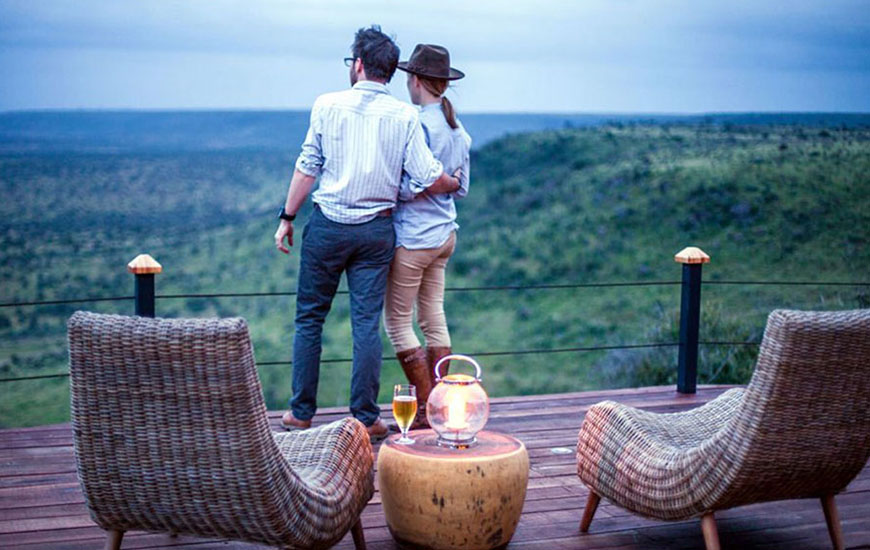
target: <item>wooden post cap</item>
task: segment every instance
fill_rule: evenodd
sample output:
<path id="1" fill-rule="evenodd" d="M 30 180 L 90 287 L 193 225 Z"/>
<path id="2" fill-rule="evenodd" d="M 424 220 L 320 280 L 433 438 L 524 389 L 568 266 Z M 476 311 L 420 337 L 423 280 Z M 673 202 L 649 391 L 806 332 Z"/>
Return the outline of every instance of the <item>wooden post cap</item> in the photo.
<path id="1" fill-rule="evenodd" d="M 702 264 L 710 262 L 710 257 L 702 249 L 695 247 L 686 247 L 675 255 L 675 261 L 684 264 Z"/>
<path id="2" fill-rule="evenodd" d="M 153 274 L 162 272 L 162 266 L 154 258 L 147 254 L 140 254 L 127 264 L 127 271 L 134 274 Z"/>

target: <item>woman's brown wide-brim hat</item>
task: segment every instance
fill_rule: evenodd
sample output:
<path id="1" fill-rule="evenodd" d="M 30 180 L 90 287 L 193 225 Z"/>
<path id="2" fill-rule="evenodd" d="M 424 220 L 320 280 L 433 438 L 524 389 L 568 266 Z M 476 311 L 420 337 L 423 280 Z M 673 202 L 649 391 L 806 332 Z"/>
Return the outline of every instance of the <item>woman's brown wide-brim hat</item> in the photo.
<path id="1" fill-rule="evenodd" d="M 426 77 L 433 78 L 451 80 L 457 80 L 462 78 L 466 75 L 458 70 L 450 67 L 450 60 L 448 50 L 442 46 L 426 44 L 418 44 L 415 48 L 409 60 L 405 62 L 399 62 L 397 68 L 404 71 Z"/>

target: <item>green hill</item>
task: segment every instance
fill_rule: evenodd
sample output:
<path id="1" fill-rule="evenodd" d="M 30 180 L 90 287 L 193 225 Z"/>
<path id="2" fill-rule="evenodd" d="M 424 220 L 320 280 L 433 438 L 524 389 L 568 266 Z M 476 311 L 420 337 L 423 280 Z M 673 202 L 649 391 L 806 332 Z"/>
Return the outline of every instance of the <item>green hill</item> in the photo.
<path id="1" fill-rule="evenodd" d="M 551 131 L 509 137 L 491 143 L 473 154 L 471 194 L 461 204 L 458 249 L 447 271 L 449 287 L 678 280 L 681 272 L 672 255 L 686 245 L 699 245 L 714 259 L 704 272 L 705 280 L 792 280 L 867 281 L 870 261 L 870 130 L 863 128 L 825 128 L 810 126 L 633 125 Z M 163 153 L 13 154 L 0 155 L 0 188 L 7 200 L 0 203 L 2 260 L 0 302 L 132 294 L 132 279 L 123 268 L 139 252 L 152 253 L 166 268 L 157 281 L 158 294 L 276 291 L 294 291 L 298 253 L 288 258 L 273 250 L 274 206 L 283 200 L 294 155 L 272 150 Z M 680 287 L 662 286 L 450 292 L 446 304 L 455 350 L 468 353 L 544 349 L 675 341 Z M 569 391 L 598 387 L 672 382 L 675 378 L 676 348 L 482 356 L 485 386 L 492 395 Z M 870 307 L 870 287 L 706 285 L 703 291 L 702 341 L 746 341 L 759 339 L 767 312 L 776 307 L 831 309 Z M 130 301 L 91 304 L 0 308 L 0 378 L 65 371 L 64 322 L 75 308 L 130 314 Z M 242 316 L 250 321 L 258 362 L 288 361 L 292 351 L 293 297 L 158 299 L 158 316 Z M 25 425 L 62 421 L 68 416 L 68 392 L 65 378 L 0 383 L 0 426 Z M 752 366 L 754 346 L 703 346 L 700 382 L 745 381 Z M 339 296 L 326 326 L 324 358 L 351 357 L 348 297 Z M 322 406 L 346 404 L 349 384 L 348 363 L 325 363 L 319 397 Z M 282 408 L 290 394 L 290 366 L 263 365 L 260 372 L 269 408 Z M 402 378 L 396 362 L 387 361 L 382 374 L 382 401 L 388 400 L 391 385 Z M 384 355 L 393 355 L 385 337 Z"/>

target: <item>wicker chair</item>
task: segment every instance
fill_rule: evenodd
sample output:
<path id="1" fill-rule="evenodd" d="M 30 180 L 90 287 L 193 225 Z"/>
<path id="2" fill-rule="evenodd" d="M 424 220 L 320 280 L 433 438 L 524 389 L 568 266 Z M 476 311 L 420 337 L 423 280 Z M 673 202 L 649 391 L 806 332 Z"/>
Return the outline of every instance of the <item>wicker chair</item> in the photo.
<path id="1" fill-rule="evenodd" d="M 714 511 L 757 502 L 820 497 L 834 548 L 844 547 L 834 497 L 861 471 L 870 454 L 870 310 L 838 312 L 808 312 L 777 310 L 770 314 L 753 377 L 746 388 L 732 389 L 705 405 L 690 411 L 672 414 L 657 414 L 606 401 L 590 407 L 580 431 L 577 452 L 579 477 L 591 490 L 579 529 L 586 533 L 601 496 L 641 516 L 665 520 L 682 520 L 700 516 L 707 549 L 719 548 Z"/>
<path id="2" fill-rule="evenodd" d="M 334 545 L 351 529 L 357 548 L 365 548 L 359 517 L 373 493 L 373 453 L 364 425 L 350 418 L 304 432 L 271 433 L 246 323 L 243 319 L 154 319 L 76 312 L 68 322 L 72 400 L 71 415 L 78 475 L 91 518 L 108 533 L 106 548 L 119 549 L 125 530 L 145 530 L 242 540 L 286 548 L 322 549 Z"/>

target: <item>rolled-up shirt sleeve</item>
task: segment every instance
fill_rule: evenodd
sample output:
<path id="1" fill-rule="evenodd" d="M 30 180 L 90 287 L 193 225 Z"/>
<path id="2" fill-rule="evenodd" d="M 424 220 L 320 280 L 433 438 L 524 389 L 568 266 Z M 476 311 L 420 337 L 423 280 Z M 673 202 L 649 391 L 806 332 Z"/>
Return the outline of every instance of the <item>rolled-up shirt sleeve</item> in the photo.
<path id="1" fill-rule="evenodd" d="M 406 173 L 403 173 L 399 188 L 398 199 L 400 201 L 409 201 L 414 200 L 417 194 L 426 189 L 417 184 L 412 184 L 412 181 Z"/>
<path id="2" fill-rule="evenodd" d="M 421 192 L 433 184 L 443 173 L 442 163 L 436 159 L 427 145 L 419 117 L 415 117 L 411 127 L 405 149 L 403 168 L 409 179 L 410 190 L 414 193 Z"/>
<path id="3" fill-rule="evenodd" d="M 319 105 L 316 101 L 311 112 L 309 128 L 304 142 L 302 146 L 302 150 L 296 162 L 295 168 L 305 174 L 316 178 L 320 173 L 324 162 L 321 145 L 321 126 Z"/>

